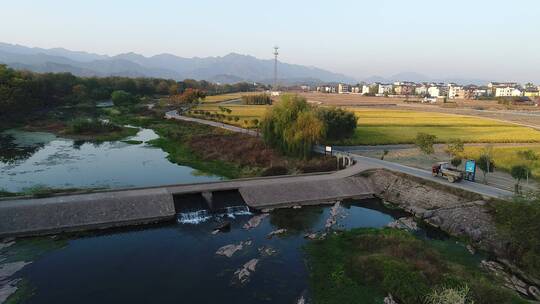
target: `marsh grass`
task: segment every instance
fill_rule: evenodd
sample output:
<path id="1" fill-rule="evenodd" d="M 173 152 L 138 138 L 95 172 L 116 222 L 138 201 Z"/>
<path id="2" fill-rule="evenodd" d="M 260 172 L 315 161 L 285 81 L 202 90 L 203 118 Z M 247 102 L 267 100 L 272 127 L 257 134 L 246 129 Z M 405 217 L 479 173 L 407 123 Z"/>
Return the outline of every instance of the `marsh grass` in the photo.
<path id="1" fill-rule="evenodd" d="M 399 303 L 423 303 L 429 294 L 442 288 L 455 288 L 470 287 L 470 294 L 475 303 L 527 303 L 500 286 L 496 281 L 481 270 L 478 264 L 470 259 L 467 250 L 463 247 L 442 246 L 438 244 L 434 246 L 430 241 L 419 239 L 406 232 L 393 229 L 370 229 L 356 229 L 338 234 L 331 235 L 324 240 L 310 242 L 306 247 L 310 272 L 310 286 L 316 303 L 382 303 L 382 299 L 390 292 Z"/>

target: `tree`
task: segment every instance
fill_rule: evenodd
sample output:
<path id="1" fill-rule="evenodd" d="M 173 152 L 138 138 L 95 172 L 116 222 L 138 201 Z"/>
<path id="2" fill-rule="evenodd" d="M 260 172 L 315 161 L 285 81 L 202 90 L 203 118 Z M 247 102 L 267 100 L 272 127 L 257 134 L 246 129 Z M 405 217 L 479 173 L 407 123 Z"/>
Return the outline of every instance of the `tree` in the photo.
<path id="1" fill-rule="evenodd" d="M 171 96 L 171 100 L 172 99 L 174 103 L 183 104 L 193 104 L 198 102 L 206 97 L 206 93 L 205 92 L 198 89 L 187 88 L 181 95 L 177 95 Z"/>
<path id="2" fill-rule="evenodd" d="M 488 184 L 487 183 L 487 177 L 488 173 L 490 173 L 494 171 L 495 165 L 491 157 L 491 155 L 487 154 L 481 154 L 477 161 L 476 162 L 478 167 L 483 173 L 484 179 L 484 183 Z"/>
<path id="3" fill-rule="evenodd" d="M 455 158 L 455 157 L 459 156 L 463 153 L 464 149 L 464 143 L 461 139 L 455 138 L 454 139 L 450 139 L 447 145 L 446 152 L 451 156 Z"/>
<path id="4" fill-rule="evenodd" d="M 312 106 L 308 104 L 305 98 L 295 95 L 287 95 L 281 96 L 281 101 L 267 112 L 261 122 L 261 129 L 265 143 L 270 146 L 277 149 L 285 154 L 305 158 L 310 157 L 312 145 L 323 139 L 325 133 L 324 124 L 315 113 Z"/>
<path id="5" fill-rule="evenodd" d="M 111 98 L 115 106 L 127 106 L 135 104 L 139 101 L 132 94 L 122 90 L 118 90 L 113 92 L 112 91 Z"/>
<path id="6" fill-rule="evenodd" d="M 520 182 L 521 180 L 526 178 L 529 174 L 529 168 L 525 165 L 513 165 L 511 169 L 511 174 L 514 179 L 516 179 L 515 190 L 516 194 L 520 194 Z"/>
<path id="7" fill-rule="evenodd" d="M 434 149 L 433 145 L 434 145 L 436 140 L 436 136 L 434 135 L 421 132 L 417 134 L 415 141 L 415 145 L 424 153 L 429 155 L 434 153 Z"/>
<path id="8" fill-rule="evenodd" d="M 317 116 L 322 120 L 325 125 L 326 135 L 326 139 L 331 140 L 337 140 L 350 137 L 354 134 L 357 127 L 357 119 L 353 112 L 347 111 L 340 108 L 332 108 L 317 108 Z"/>
<path id="9" fill-rule="evenodd" d="M 458 156 L 455 157 L 451 159 L 451 164 L 455 167 L 459 167 L 462 163 L 462 158 Z"/>
<path id="10" fill-rule="evenodd" d="M 529 150 L 518 151 L 517 153 L 519 157 L 527 162 L 528 168 L 526 180 L 527 180 L 527 185 L 529 182 L 529 172 L 532 171 L 532 168 L 534 164 L 539 158 L 538 153 L 537 155 L 535 151 L 529 149 Z"/>

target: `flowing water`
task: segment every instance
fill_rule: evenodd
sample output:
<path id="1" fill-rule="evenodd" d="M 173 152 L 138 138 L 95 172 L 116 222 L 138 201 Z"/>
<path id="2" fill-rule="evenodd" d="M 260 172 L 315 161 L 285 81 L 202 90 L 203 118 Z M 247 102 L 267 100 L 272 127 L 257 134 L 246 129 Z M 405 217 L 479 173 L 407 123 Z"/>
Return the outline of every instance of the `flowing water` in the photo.
<path id="1" fill-rule="evenodd" d="M 39 250 L 39 256 L 34 258 L 32 263 L 16 273 L 15 277 L 23 279 L 35 292 L 26 303 L 293 303 L 308 290 L 308 275 L 302 246 L 309 241 L 304 236 L 311 232 L 324 231 L 326 221 L 330 214 L 330 206 L 312 206 L 299 209 L 276 210 L 262 220 L 259 226 L 248 230 L 242 227 L 254 216 L 246 206 L 232 206 L 216 212 L 203 210 L 180 213 L 176 222 L 167 224 L 109 231 L 62 239 L 40 238 L 20 241 L 0 254 L 17 261 L 16 255 L 28 260 L 28 252 Z M 385 209 L 375 200 L 349 202 L 343 205 L 336 228 L 347 229 L 358 227 L 382 227 L 403 213 Z M 251 275 L 249 281 L 242 284 L 235 280 L 235 271 L 253 258 L 258 259 L 255 271 Z M 241 243 L 245 246 L 230 258 L 215 254 L 221 246 Z M 213 234 L 214 229 L 225 221 L 230 222 L 230 231 Z M 287 229 L 286 233 L 269 238 L 268 234 L 278 229 Z M 53 249 L 45 250 L 46 242 L 60 245 L 48 245 Z M 245 245 L 248 240 L 252 244 Z"/>
<path id="2" fill-rule="evenodd" d="M 116 141 L 97 143 L 60 138 L 50 133 L 40 132 L 28 132 L 17 130 L 10 130 L 0 133 L 0 190 L 18 192 L 37 186 L 42 186 L 56 188 L 113 188 L 143 186 L 152 186 L 170 184 L 204 182 L 220 180 L 218 176 L 208 175 L 189 167 L 177 165 L 167 160 L 167 153 L 158 148 L 154 148 L 145 143 L 159 136 L 151 129 L 141 129 L 136 136 L 126 138 L 126 140 L 143 142 L 139 144 L 131 144 L 121 141 Z"/>

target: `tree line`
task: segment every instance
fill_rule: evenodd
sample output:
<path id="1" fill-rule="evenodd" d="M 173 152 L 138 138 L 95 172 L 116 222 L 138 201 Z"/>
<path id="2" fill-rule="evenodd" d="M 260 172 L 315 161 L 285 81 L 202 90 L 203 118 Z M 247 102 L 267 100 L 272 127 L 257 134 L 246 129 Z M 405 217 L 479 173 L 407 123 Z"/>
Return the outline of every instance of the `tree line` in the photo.
<path id="1" fill-rule="evenodd" d="M 81 104 L 111 99 L 113 92 L 118 91 L 124 92 L 117 96 L 123 101 L 136 102 L 132 97 L 137 96 L 174 95 L 182 94 L 187 90 L 203 92 L 198 94 L 210 95 L 246 91 L 253 91 L 260 88 L 256 84 L 246 83 L 228 84 L 222 85 L 209 82 L 189 79 L 180 81 L 152 78 L 104 77 L 78 77 L 68 73 L 38 73 L 15 70 L 0 64 L 0 118 L 13 120 L 39 110 L 44 112 L 60 106 Z"/>
<path id="2" fill-rule="evenodd" d="M 328 108 L 318 107 L 308 104 L 305 98 L 295 95 L 284 95 L 279 102 L 267 112 L 260 124 L 261 129 L 265 143 L 274 148 L 287 155 L 304 158 L 308 158 L 312 155 L 313 145 L 328 141 L 333 141 L 349 137 L 353 135 L 357 126 L 357 121 L 354 113 L 338 108 Z"/>

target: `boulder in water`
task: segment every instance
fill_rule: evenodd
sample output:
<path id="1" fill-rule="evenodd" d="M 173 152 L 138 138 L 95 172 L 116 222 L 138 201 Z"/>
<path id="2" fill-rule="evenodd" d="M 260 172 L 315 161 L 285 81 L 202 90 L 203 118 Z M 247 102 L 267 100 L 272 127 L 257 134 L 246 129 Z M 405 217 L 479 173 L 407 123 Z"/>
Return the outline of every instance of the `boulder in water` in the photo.
<path id="1" fill-rule="evenodd" d="M 274 236 L 283 234 L 287 232 L 287 229 L 279 229 L 275 230 L 271 232 L 267 235 L 267 239 L 268 237 L 269 239 L 273 237 Z"/>
<path id="2" fill-rule="evenodd" d="M 262 214 L 260 214 L 253 217 L 242 227 L 245 229 L 251 229 L 256 227 L 259 226 L 263 219 L 269 215 L 266 213 Z"/>
<path id="3" fill-rule="evenodd" d="M 250 246 L 252 243 L 251 239 L 247 241 L 243 241 L 238 244 L 232 244 L 226 245 L 220 248 L 216 251 L 216 255 L 221 255 L 225 256 L 229 258 L 233 256 L 236 252 L 242 250 L 245 246 Z"/>
<path id="4" fill-rule="evenodd" d="M 256 266 L 259 260 L 257 259 L 251 259 L 251 260 L 244 264 L 242 267 L 235 271 L 233 281 L 242 284 L 244 284 L 248 282 L 251 276 L 254 272 L 256 268 Z"/>

